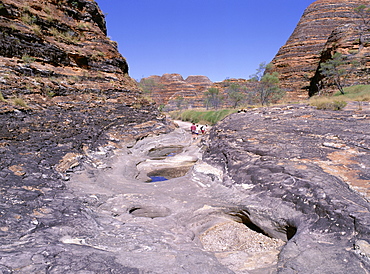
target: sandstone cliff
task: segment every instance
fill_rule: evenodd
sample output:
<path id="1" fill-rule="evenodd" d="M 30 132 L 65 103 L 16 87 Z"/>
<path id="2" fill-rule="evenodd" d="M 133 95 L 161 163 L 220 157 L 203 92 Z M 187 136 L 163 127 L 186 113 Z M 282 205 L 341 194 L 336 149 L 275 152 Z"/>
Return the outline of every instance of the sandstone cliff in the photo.
<path id="1" fill-rule="evenodd" d="M 356 24 L 345 24 L 335 29 L 329 37 L 320 55 L 320 60 L 316 71 L 314 75 L 310 80 L 309 95 L 313 95 L 323 90 L 336 90 L 337 88 L 330 83 L 322 74 L 319 69 L 321 64 L 332 58 L 335 53 L 340 53 L 347 58 L 346 59 L 347 64 L 343 67 L 349 72 L 343 79 L 343 84 L 347 86 L 351 85 L 370 84 L 370 42 L 370 32 L 367 31 L 361 34 L 361 38 L 364 42 L 360 43 L 359 40 L 360 35 Z"/>
<path id="2" fill-rule="evenodd" d="M 161 104 L 165 105 L 169 104 L 169 108 L 176 108 L 176 98 L 183 98 L 185 103 L 186 101 L 187 106 L 198 107 L 203 107 L 203 93 L 209 89 L 213 84 L 208 77 L 204 76 L 189 76 L 184 80 L 182 76 L 179 74 L 172 73 L 174 74 L 165 74 L 161 76 L 151 76 L 143 79 L 146 81 L 153 81 L 155 84 L 149 95 L 157 104 Z"/>
<path id="3" fill-rule="evenodd" d="M 142 98 L 136 84 L 128 75 L 128 65 L 117 49 L 116 44 L 107 38 L 104 16 L 95 2 L 88 0 L 47 0 L 43 1 L 21 0 L 0 0 L 0 204 L 0 273 L 77 273 L 81 272 L 100 273 L 128 273 L 133 270 L 117 263 L 111 255 L 94 248 L 81 248 L 70 243 L 63 243 L 53 232 L 74 229 L 100 229 L 85 221 L 95 217 L 84 215 L 87 209 L 82 201 L 65 186 L 72 170 L 79 169 L 82 161 L 96 167 L 105 168 L 101 161 L 91 157 L 97 154 L 102 160 L 124 140 L 131 142 L 153 133 L 166 132 L 170 129 L 165 118 L 160 116 L 155 106 Z"/>
<path id="4" fill-rule="evenodd" d="M 4 113 L 11 113 L 17 109 L 26 112 L 33 113 L 33 117 L 45 115 L 41 112 L 53 110 L 70 116 L 67 110 L 77 111 L 81 113 L 89 113 L 91 119 L 97 118 L 99 124 L 113 125 L 115 120 L 122 125 L 150 120 L 158 115 L 151 103 L 142 98 L 135 81 L 129 77 L 127 62 L 118 51 L 116 43 L 107 38 L 105 21 L 104 16 L 94 0 L 62 1 L 2 0 L 0 4 L 0 89 L 1 93 L 0 108 Z M 89 123 L 85 119 L 84 126 Z M 1 131 L 7 131 L 4 126 Z M 99 111 L 103 112 L 95 115 Z"/>
<path id="5" fill-rule="evenodd" d="M 321 55 L 330 36 L 335 29 L 346 24 L 351 23 L 358 22 L 359 19 L 354 12 L 355 8 L 362 4 L 369 4 L 369 1 L 355 0 L 318 0 L 311 4 L 305 11 L 296 28 L 284 46 L 282 46 L 272 62 L 274 69 L 279 73 L 282 87 L 288 91 L 288 94 L 291 99 L 302 98 L 307 98 L 311 80 L 315 75 L 318 68 L 319 62 L 323 60 Z M 310 94 L 314 93 L 311 87 Z"/>
<path id="6" fill-rule="evenodd" d="M 104 16 L 95 2 L 87 0 L 71 1 L 28 1 L 6 0 L 1 2 L 0 9 L 0 25 L 1 29 L 0 38 L 0 44 L 1 66 L 3 74 L 1 83 L 4 97 L 10 97 L 16 95 L 28 93 L 51 94 L 67 93 L 73 91 L 86 91 L 98 89 L 109 90 L 135 88 L 134 83 L 128 76 L 128 64 L 118 51 L 116 43 L 106 38 L 106 29 Z M 23 82 L 25 87 L 20 86 L 19 79 Z"/>

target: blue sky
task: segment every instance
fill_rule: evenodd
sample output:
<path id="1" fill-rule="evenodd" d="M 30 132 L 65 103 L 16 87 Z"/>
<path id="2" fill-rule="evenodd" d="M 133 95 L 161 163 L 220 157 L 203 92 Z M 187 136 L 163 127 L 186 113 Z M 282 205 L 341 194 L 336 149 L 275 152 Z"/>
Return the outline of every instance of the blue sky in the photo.
<path id="1" fill-rule="evenodd" d="M 292 33 L 304 11 L 314 0 L 219 0 L 96 0 L 106 16 L 108 35 L 113 40 L 118 42 L 120 53 L 128 60 L 130 76 L 137 80 L 152 75 L 161 75 L 165 73 L 179 73 L 185 78 L 190 75 L 206 75 L 213 81 L 221 81 L 227 78 L 247 78 L 255 72 L 261 62 L 270 62 Z"/>

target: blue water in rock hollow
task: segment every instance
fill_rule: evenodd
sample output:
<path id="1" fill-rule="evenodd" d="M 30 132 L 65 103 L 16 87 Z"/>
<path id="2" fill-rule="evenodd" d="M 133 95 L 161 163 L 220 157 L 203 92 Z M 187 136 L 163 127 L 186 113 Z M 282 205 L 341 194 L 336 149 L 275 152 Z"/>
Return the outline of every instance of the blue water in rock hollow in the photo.
<path id="1" fill-rule="evenodd" d="M 151 176 L 149 177 L 153 180 L 150 182 L 157 182 L 169 180 L 167 178 L 160 176 Z"/>

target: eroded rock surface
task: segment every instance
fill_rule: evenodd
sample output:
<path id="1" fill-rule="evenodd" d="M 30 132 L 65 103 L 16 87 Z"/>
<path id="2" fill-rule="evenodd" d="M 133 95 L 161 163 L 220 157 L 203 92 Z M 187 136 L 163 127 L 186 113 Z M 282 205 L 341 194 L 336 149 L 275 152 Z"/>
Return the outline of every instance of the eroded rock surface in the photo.
<path id="1" fill-rule="evenodd" d="M 138 273 L 138 270 L 128 268 L 117 262 L 115 257 L 102 250 L 78 246 L 88 235 L 94 235 L 95 231 L 101 229 L 88 208 L 84 199 L 72 192 L 65 184 L 73 170 L 79 170 L 81 161 L 88 162 L 97 168 L 105 167 L 104 160 L 119 144 L 113 136 L 125 136 L 134 141 L 131 134 L 135 134 L 139 138 L 156 132 L 165 132 L 169 130 L 168 123 L 156 116 L 152 109 L 148 106 L 151 111 L 137 110 L 125 105 L 95 103 L 100 106 L 90 109 L 75 102 L 70 102 L 71 109 L 66 110 L 62 107 L 55 106 L 46 110 L 32 111 L 14 111 L 1 113 L 0 134 L 1 138 L 0 153 L 0 236 L 0 266 L 3 273 L 83 273 L 131 273 Z M 72 242 L 64 237 L 71 237 Z"/>
<path id="2" fill-rule="evenodd" d="M 370 241 L 369 224 L 370 220 L 369 205 L 370 158 L 369 113 L 317 111 L 309 106 L 299 106 L 261 109 L 232 115 L 213 128 L 210 135 L 210 145 L 204 156 L 205 161 L 224 170 L 223 185 L 239 190 L 239 206 L 252 222 L 268 235 L 288 241 L 279 254 L 278 273 L 368 273 L 370 268 L 369 255 L 366 250 Z"/>
<path id="3" fill-rule="evenodd" d="M 167 121 L 151 116 L 153 112 L 136 112 L 143 118 L 142 123 L 120 128 L 124 136 L 131 130 L 137 130 L 140 139 L 122 142 L 108 136 L 137 111 L 130 108 L 132 114 L 113 125 L 102 120 L 92 128 L 106 133 L 93 140 L 86 135 L 78 135 L 88 131 L 79 121 L 87 116 L 75 116 L 76 127 L 64 126 L 34 130 L 33 119 L 21 111 L 8 117 L 3 116 L 9 137 L 1 149 L 1 232 L 0 268 L 5 273 L 226 273 L 367 273 L 369 269 L 369 206 L 368 199 L 369 165 L 369 112 L 346 111 L 340 112 L 319 111 L 304 105 L 287 107 L 258 109 L 230 116 L 212 129 L 208 140 L 193 141 L 187 126 L 168 133 Z M 184 176 L 161 182 L 148 182 L 148 174 L 156 170 L 188 167 L 192 166 Z M 11 129 L 25 132 L 28 127 L 27 135 L 10 135 Z M 37 146 L 32 140 L 45 139 Z M 9 121 L 18 121 L 13 126 Z M 61 116 L 63 122 L 69 118 Z"/>
<path id="4" fill-rule="evenodd" d="M 259 273 L 273 273 L 276 268 L 278 251 L 285 242 L 265 236 L 246 219 L 234 202 L 237 195 L 233 190 L 219 184 L 223 172 L 201 161 L 201 152 L 202 148 L 200 140 L 194 142 L 189 131 L 180 128 L 171 133 L 141 140 L 131 147 L 116 150 L 114 155 L 107 163 L 106 169 L 98 170 L 87 166 L 87 170 L 76 173 L 68 183 L 69 188 L 77 195 L 88 201 L 88 207 L 101 227 L 94 235 L 86 235 L 83 242 L 78 244 L 108 251 L 127 267 L 138 268 L 144 273 Z M 175 169 L 182 165 L 188 167 L 189 163 L 187 159 L 191 155 L 193 168 L 184 176 L 160 182 L 148 182 L 145 173 L 163 163 L 169 167 L 170 161 Z M 182 146 L 182 150 L 166 159 L 155 154 L 153 160 L 153 151 L 166 151 L 166 147 L 173 148 Z M 78 242 L 75 235 L 65 239 L 70 243 Z M 145 169 L 141 166 L 145 162 Z"/>

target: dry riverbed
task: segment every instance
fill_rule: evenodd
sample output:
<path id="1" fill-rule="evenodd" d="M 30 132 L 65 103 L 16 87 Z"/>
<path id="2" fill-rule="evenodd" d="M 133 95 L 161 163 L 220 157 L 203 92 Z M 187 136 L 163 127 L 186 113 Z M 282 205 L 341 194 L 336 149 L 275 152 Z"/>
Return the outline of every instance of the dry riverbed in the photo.
<path id="1" fill-rule="evenodd" d="M 178 122 L 179 126 L 173 133 L 146 138 L 130 146 L 117 150 L 109 157 L 103 154 L 90 154 L 90 160 L 96 167 L 87 164 L 84 170 L 73 176 L 68 184 L 76 196 L 83 196 L 96 217 L 98 228 L 98 234 L 82 240 L 67 234 L 62 240 L 66 243 L 83 245 L 115 253 L 120 263 L 128 267 L 135 267 L 146 273 L 275 273 L 279 249 L 285 244 L 282 240 L 269 238 L 241 216 L 238 201 L 241 197 L 233 190 L 219 184 L 223 176 L 222 171 L 210 166 L 202 161 L 203 140 L 199 137 L 196 141 L 191 138 L 189 123 Z M 152 182 L 149 177 L 163 177 L 168 180 Z"/>

